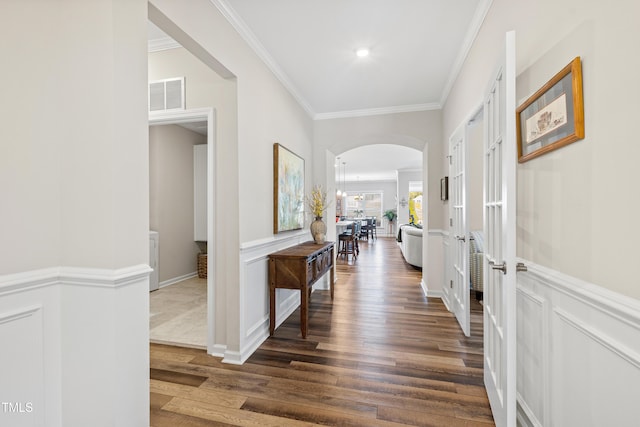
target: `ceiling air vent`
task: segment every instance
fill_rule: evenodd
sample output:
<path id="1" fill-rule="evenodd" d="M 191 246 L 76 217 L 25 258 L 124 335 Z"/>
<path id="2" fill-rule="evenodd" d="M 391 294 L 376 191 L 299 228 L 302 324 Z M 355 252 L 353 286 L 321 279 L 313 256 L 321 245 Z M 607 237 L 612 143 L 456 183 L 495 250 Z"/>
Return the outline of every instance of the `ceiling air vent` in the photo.
<path id="1" fill-rule="evenodd" d="M 185 109 L 185 81 L 184 77 L 154 81 L 149 83 L 149 112 L 181 109 Z"/>

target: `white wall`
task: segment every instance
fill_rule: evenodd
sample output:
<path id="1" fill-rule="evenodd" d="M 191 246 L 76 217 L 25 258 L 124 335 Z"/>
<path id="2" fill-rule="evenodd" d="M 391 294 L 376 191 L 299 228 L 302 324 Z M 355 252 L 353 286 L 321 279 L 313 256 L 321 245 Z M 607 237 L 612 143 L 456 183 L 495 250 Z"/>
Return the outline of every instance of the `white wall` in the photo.
<path id="1" fill-rule="evenodd" d="M 161 243 L 159 247 L 159 282 L 173 281 L 197 273 L 197 254 L 201 251 L 194 239 L 194 184 L 193 145 L 206 144 L 207 140 L 205 136 L 176 125 L 149 126 L 150 184 L 150 229 L 158 231 Z"/>
<path id="2" fill-rule="evenodd" d="M 3 201 L 0 228 L 0 332 L 4 349 L 0 365 L 5 366 L 0 385 L 0 401 L 33 401 L 33 412 L 25 416 L 0 414 L 0 425 L 97 425 L 148 425 L 148 216 L 148 146 L 146 100 L 146 2 L 113 0 L 43 2 L 10 0 L 3 2 L 0 18 L 0 36 L 4 40 L 2 60 L 11 65 L 0 72 L 7 84 L 0 102 L 4 122 L 0 129 L 0 190 Z"/>
<path id="3" fill-rule="evenodd" d="M 67 265 L 96 265 L 108 268 L 133 262 L 146 262 L 146 239 L 138 229 L 149 221 L 145 214 L 148 196 L 139 197 L 146 182 L 146 168 L 137 168 L 136 159 L 146 155 L 147 146 L 129 143 L 147 140 L 137 123 L 145 114 L 136 103 L 121 105 L 120 94 L 126 99 L 142 93 L 146 89 L 136 87 L 138 77 L 146 71 L 144 64 L 131 71 L 123 63 L 130 60 L 133 65 L 140 61 L 136 56 L 144 47 L 132 32 L 131 23 L 140 15 L 141 1 L 135 1 L 132 5 L 115 7 L 110 0 L 102 0 L 78 7 L 74 21 L 67 23 L 72 1 L 40 8 L 39 1 L 37 12 L 31 9 L 32 1 L 22 2 L 10 0 L 3 3 L 2 36 L 7 40 L 16 40 L 3 48 L 3 56 L 15 65 L 2 70 L 2 78 L 13 83 L 7 86 L 1 103 L 5 115 L 0 133 L 2 142 L 0 159 L 3 202 L 3 219 L 0 223 L 4 244 L 0 245 L 0 274 L 13 273 L 46 266 Z M 131 46 L 117 46 L 107 36 L 108 18 L 100 16 L 112 8 L 117 16 L 110 19 L 123 21 L 117 36 L 133 36 Z M 99 67 L 106 49 L 112 50 L 113 59 Z M 93 29 L 84 28 L 82 20 L 97 21 Z M 87 31 L 84 41 L 74 35 L 74 31 Z M 88 234 L 102 244 L 87 244 Z M 135 178 L 135 185 L 126 185 L 129 178 Z M 126 159 L 120 155 L 126 149 L 129 154 Z M 61 29 L 56 27 L 56 22 L 64 22 Z M 129 191 L 117 191 L 124 186 Z M 40 26 L 47 21 L 46 30 Z"/>
<path id="4" fill-rule="evenodd" d="M 480 101 L 506 30 L 516 29 L 518 78 L 517 83 L 518 104 L 529 96 L 576 56 L 581 56 L 583 63 L 586 138 L 571 145 L 518 166 L 518 255 L 553 269 L 635 298 L 640 298 L 640 289 L 635 285 L 636 281 L 627 268 L 611 268 L 612 265 L 633 265 L 640 230 L 629 225 L 635 223 L 635 214 L 640 208 L 640 198 L 629 196 L 636 193 L 633 183 L 640 181 L 640 171 L 633 165 L 640 152 L 640 146 L 634 143 L 633 127 L 620 125 L 636 115 L 640 109 L 632 96 L 623 95 L 636 85 L 633 71 L 640 63 L 640 58 L 626 55 L 635 49 L 634 41 L 640 33 L 633 17 L 640 11 L 640 4 L 631 0 L 617 1 L 615 7 L 598 1 L 567 0 L 560 2 L 548 0 L 537 2 L 495 0 L 443 111 L 444 134 L 448 135 Z M 620 58 L 625 58 L 624 66 L 620 67 Z M 616 185 L 609 185 L 613 176 Z"/>

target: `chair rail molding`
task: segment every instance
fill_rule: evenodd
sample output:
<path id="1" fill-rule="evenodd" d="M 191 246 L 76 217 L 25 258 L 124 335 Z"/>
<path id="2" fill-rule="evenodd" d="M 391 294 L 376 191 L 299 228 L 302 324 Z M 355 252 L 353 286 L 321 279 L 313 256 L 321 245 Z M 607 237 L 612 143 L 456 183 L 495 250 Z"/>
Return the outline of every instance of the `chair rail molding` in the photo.
<path id="1" fill-rule="evenodd" d="M 0 276 L 0 297 L 9 294 L 28 291 L 34 289 L 62 284 L 66 285 L 113 288 L 130 285 L 147 278 L 152 270 L 147 264 L 142 264 L 124 268 L 111 270 L 107 269 L 68 267 L 54 267 L 23 272 Z"/>

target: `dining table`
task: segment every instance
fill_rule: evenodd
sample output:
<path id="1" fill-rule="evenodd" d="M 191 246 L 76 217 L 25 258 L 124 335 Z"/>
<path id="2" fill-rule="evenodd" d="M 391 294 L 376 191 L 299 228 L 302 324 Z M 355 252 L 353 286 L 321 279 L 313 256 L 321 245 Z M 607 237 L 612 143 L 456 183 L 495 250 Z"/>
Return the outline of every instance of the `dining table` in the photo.
<path id="1" fill-rule="evenodd" d="M 354 224 L 355 221 L 349 220 L 341 220 L 336 222 L 336 235 L 339 235 L 343 233 L 347 227 L 349 227 Z"/>

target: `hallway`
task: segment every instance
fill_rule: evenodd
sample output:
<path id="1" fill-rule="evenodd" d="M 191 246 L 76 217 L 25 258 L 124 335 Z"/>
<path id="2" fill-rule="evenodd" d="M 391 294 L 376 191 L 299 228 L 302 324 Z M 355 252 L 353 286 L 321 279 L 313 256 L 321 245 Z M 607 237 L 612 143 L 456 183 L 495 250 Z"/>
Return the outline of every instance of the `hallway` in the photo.
<path id="1" fill-rule="evenodd" d="M 301 340 L 299 314 L 297 309 L 242 366 L 225 364 L 201 350 L 151 344 L 151 426 L 266 425 L 329 425 L 370 426 L 379 425 L 454 426 L 483 426 L 494 425 L 483 385 L 482 334 L 482 306 L 476 303 L 472 307 L 471 321 L 472 337 L 465 338 L 452 314 L 447 311 L 440 299 L 426 299 L 420 287 L 421 272 L 405 263 L 393 237 L 360 243 L 360 256 L 354 261 L 338 260 L 335 299 L 332 304 L 327 291 L 315 291 L 310 299 L 308 339 Z"/>

